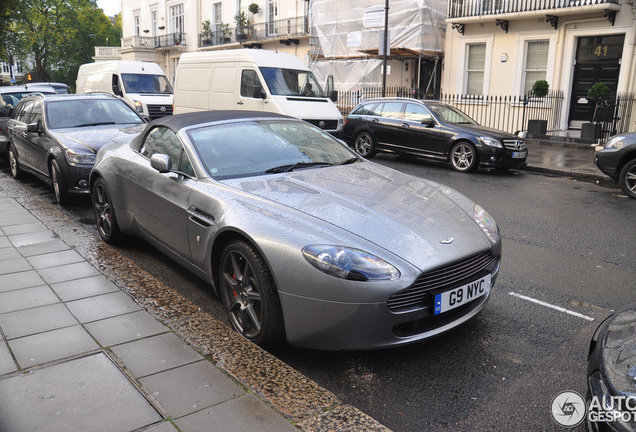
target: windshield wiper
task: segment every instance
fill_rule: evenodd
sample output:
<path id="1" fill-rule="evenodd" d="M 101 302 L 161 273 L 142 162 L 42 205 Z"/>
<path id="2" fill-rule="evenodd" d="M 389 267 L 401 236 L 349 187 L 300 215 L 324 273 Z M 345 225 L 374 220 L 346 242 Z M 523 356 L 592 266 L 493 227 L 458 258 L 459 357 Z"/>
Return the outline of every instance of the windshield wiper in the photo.
<path id="1" fill-rule="evenodd" d="M 329 163 L 321 162 L 297 162 L 297 163 L 278 166 L 266 170 L 265 173 L 283 173 L 292 171 L 297 168 L 301 168 L 319 166 L 330 165 Z"/>
<path id="2" fill-rule="evenodd" d="M 109 125 L 116 124 L 116 122 L 112 121 L 110 122 L 97 122 L 84 124 L 75 126 L 76 127 L 85 127 L 90 126 L 105 125 Z"/>
<path id="3" fill-rule="evenodd" d="M 356 157 L 348 159 L 338 165 L 345 165 L 354 163 L 359 161 L 359 158 Z"/>

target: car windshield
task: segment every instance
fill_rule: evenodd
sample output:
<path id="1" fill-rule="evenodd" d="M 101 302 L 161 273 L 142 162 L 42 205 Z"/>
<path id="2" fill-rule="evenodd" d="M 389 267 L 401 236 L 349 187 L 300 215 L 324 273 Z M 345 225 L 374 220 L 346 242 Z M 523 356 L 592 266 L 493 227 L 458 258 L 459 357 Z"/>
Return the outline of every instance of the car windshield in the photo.
<path id="1" fill-rule="evenodd" d="M 67 128 L 111 124 L 138 124 L 143 123 L 142 119 L 122 101 L 115 99 L 78 99 L 74 100 L 54 101 L 46 103 L 47 124 L 50 129 Z"/>
<path id="2" fill-rule="evenodd" d="M 133 93 L 160 94 L 158 93 L 172 94 L 173 92 L 172 88 L 166 76 L 162 75 L 142 74 L 122 74 L 125 91 L 128 93 Z"/>
<path id="3" fill-rule="evenodd" d="M 308 71 L 287 69 L 268 67 L 261 67 L 260 70 L 272 95 L 291 96 L 318 97 L 327 97 L 312 73 Z"/>
<path id="4" fill-rule="evenodd" d="M 245 177 L 290 171 L 296 169 L 345 164 L 357 161 L 357 156 L 345 146 L 325 132 L 307 123 L 284 121 L 248 121 L 205 127 L 190 131 L 189 135 L 210 175 L 217 180 L 239 177 Z"/>
<path id="5" fill-rule="evenodd" d="M 461 111 L 453 107 L 448 105 L 427 103 L 426 105 L 438 118 L 446 123 L 455 124 L 477 124 L 477 123 Z"/>

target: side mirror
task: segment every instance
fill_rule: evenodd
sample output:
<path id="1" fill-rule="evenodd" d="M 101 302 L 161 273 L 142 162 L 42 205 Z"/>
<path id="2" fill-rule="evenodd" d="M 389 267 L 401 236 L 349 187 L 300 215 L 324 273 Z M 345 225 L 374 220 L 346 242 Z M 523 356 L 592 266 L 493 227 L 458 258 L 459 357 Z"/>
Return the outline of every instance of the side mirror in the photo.
<path id="1" fill-rule="evenodd" d="M 262 87 L 259 85 L 255 85 L 253 88 L 253 98 L 262 99 L 266 99 L 266 93 L 262 91 Z"/>
<path id="2" fill-rule="evenodd" d="M 32 133 L 37 133 L 41 132 L 41 130 L 39 122 L 35 122 L 27 125 L 27 132 Z"/>
<path id="3" fill-rule="evenodd" d="M 161 173 L 165 173 L 171 171 L 171 160 L 169 156 L 165 154 L 153 154 L 150 159 L 151 167 L 155 169 Z"/>
<path id="4" fill-rule="evenodd" d="M 332 90 L 330 93 L 329 97 L 333 102 L 337 102 L 338 98 L 338 92 L 336 90 Z"/>
<path id="5" fill-rule="evenodd" d="M 119 85 L 117 84 L 113 84 L 112 89 L 114 94 L 118 96 L 123 97 L 123 94 L 121 89 Z"/>
<path id="6" fill-rule="evenodd" d="M 436 122 L 435 121 L 432 117 L 424 117 L 426 118 L 422 119 L 421 124 L 426 125 L 424 126 L 430 127 L 435 126 Z"/>

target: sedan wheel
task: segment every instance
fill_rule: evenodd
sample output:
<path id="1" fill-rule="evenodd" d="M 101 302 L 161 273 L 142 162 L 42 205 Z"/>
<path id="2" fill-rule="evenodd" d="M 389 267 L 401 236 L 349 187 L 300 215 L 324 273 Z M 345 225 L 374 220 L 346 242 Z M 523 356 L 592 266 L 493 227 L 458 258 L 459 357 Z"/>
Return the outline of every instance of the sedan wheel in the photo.
<path id="1" fill-rule="evenodd" d="M 451 150 L 450 158 L 452 166 L 456 171 L 465 172 L 474 171 L 477 167 L 477 156 L 474 147 L 468 143 L 464 142 L 459 142 L 454 145 Z"/>
<path id="2" fill-rule="evenodd" d="M 96 223 L 100 236 L 105 243 L 114 244 L 120 242 L 123 236 L 119 228 L 115 215 L 112 201 L 105 182 L 102 178 L 98 178 L 95 182 L 91 196 L 92 199 Z"/>
<path id="3" fill-rule="evenodd" d="M 67 205 L 70 201 L 70 196 L 67 190 L 67 186 L 57 162 L 55 159 L 52 159 L 50 168 L 51 172 L 51 177 L 54 189 L 55 195 L 57 200 L 60 205 Z"/>
<path id="4" fill-rule="evenodd" d="M 229 243 L 225 248 L 222 254 L 220 270 L 220 284 L 223 303 L 233 328 L 248 340 L 253 342 L 262 347 L 270 347 L 281 344 L 284 340 L 284 326 L 281 308 L 272 276 L 264 260 L 255 248 L 242 241 L 235 240 Z"/>
<path id="5" fill-rule="evenodd" d="M 361 156 L 366 158 L 370 158 L 374 156 L 376 152 L 375 140 L 369 133 L 365 132 L 361 132 L 356 136 L 354 144 L 354 150 Z"/>
<path id="6" fill-rule="evenodd" d="M 8 155 L 10 168 L 12 176 L 16 179 L 19 179 L 23 177 L 23 174 L 19 166 L 18 157 L 13 145 L 9 145 L 8 150 Z"/>
<path id="7" fill-rule="evenodd" d="M 636 199 L 636 158 L 626 164 L 621 171 L 619 178 L 619 182 L 620 186 L 623 191 L 628 197 Z"/>

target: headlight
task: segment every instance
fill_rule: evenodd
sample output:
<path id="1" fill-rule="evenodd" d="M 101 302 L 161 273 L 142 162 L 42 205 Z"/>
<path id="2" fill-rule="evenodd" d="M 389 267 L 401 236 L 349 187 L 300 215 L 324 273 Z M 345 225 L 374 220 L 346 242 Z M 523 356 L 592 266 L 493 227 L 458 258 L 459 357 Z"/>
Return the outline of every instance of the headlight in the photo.
<path id="1" fill-rule="evenodd" d="M 342 130 L 343 128 L 343 123 L 344 125 L 343 119 L 339 119 L 338 121 L 337 130 Z"/>
<path id="2" fill-rule="evenodd" d="M 395 267 L 383 260 L 367 252 L 357 249 L 338 246 L 324 245 L 314 245 L 305 247 L 302 251 L 304 256 L 308 262 L 321 271 L 328 274 L 339 278 L 359 281 L 376 280 L 394 280 L 400 278 L 400 273 Z"/>
<path id="3" fill-rule="evenodd" d="M 67 159 L 69 163 L 74 164 L 88 164 L 93 165 L 95 162 L 95 154 L 81 153 L 75 151 L 68 148 L 65 153 Z"/>
<path id="4" fill-rule="evenodd" d="M 488 237 L 493 243 L 497 243 L 500 239 L 500 234 L 499 229 L 494 219 L 490 216 L 488 212 L 479 205 L 475 204 L 473 212 L 473 216 L 475 220 Z"/>
<path id="5" fill-rule="evenodd" d="M 493 138 L 487 137 L 483 137 L 483 136 L 478 138 L 486 145 L 491 147 L 502 148 L 503 148 L 502 143 L 498 140 Z"/>
<path id="6" fill-rule="evenodd" d="M 143 113 L 143 105 L 142 103 L 138 101 L 134 101 L 135 108 L 138 113 Z"/>
<path id="7" fill-rule="evenodd" d="M 609 149 L 618 150 L 622 148 L 624 144 L 625 136 L 619 136 L 609 139 L 605 144 L 605 149 Z"/>

